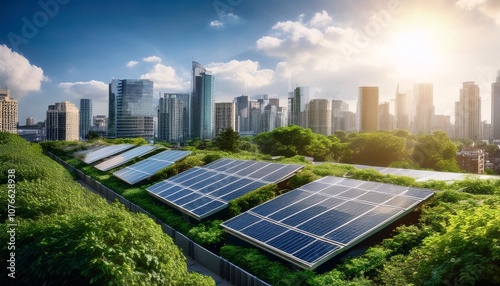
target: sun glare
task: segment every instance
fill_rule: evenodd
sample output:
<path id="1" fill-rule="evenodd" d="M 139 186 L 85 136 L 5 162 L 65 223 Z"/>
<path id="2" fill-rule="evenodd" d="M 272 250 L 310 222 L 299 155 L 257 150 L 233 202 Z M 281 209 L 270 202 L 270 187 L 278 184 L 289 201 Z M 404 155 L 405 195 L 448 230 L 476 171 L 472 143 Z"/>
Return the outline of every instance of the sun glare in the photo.
<path id="1" fill-rule="evenodd" d="M 431 30 L 421 29 L 410 29 L 401 32 L 400 34 L 396 36 L 392 45 L 394 49 L 391 56 L 394 60 L 394 64 L 402 74 L 406 74 L 419 75 L 426 72 L 434 71 L 439 68 L 440 57 L 439 54 L 439 39 Z"/>

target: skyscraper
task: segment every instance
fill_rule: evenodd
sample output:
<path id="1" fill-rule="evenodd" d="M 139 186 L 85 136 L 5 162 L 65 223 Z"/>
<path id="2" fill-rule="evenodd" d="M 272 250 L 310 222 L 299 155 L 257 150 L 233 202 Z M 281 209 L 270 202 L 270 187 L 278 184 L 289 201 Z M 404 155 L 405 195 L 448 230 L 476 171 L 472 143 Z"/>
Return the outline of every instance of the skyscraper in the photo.
<path id="1" fill-rule="evenodd" d="M 35 121 L 33 117 L 28 117 L 26 120 L 26 126 L 31 126 L 35 125 Z"/>
<path id="2" fill-rule="evenodd" d="M 435 112 L 433 102 L 433 84 L 429 83 L 414 84 L 415 110 L 415 114 L 414 127 L 413 133 L 418 134 L 432 134 L 432 123 Z"/>
<path id="3" fill-rule="evenodd" d="M 289 93 L 288 103 L 289 117 L 288 115 L 289 125 L 296 125 L 301 126 L 308 129 L 307 119 L 307 115 L 306 106 L 314 97 L 314 90 L 309 87 L 301 87 L 297 86 L 294 91 Z"/>
<path id="4" fill-rule="evenodd" d="M 384 102 L 379 105 L 379 130 L 385 131 L 389 131 L 394 129 L 393 119 L 393 115 L 390 112 L 390 103 L 388 102 Z"/>
<path id="5" fill-rule="evenodd" d="M 491 116 L 492 132 L 492 136 L 491 134 L 492 139 L 500 139 L 500 71 L 497 72 L 496 82 L 492 84 L 492 89 L 491 98 L 492 102 L 491 107 Z"/>
<path id="6" fill-rule="evenodd" d="M 10 90 L 6 89 L 0 89 L 0 131 L 3 131 L 13 133 L 17 133 L 18 113 L 18 102 L 10 96 Z"/>
<path id="7" fill-rule="evenodd" d="M 407 93 L 400 93 L 399 90 L 399 85 L 398 85 L 396 94 L 395 103 L 396 130 L 397 129 L 409 130 L 410 123 L 409 122 L 408 101 L 408 97 Z"/>
<path id="8" fill-rule="evenodd" d="M 144 79 L 127 79 L 121 80 L 117 79 L 113 79 L 109 86 L 109 108 L 108 131 L 108 136 L 112 138 L 128 138 L 141 137 L 149 140 L 153 139 L 154 134 L 153 109 L 153 81 Z"/>
<path id="9" fill-rule="evenodd" d="M 376 132 L 378 129 L 379 116 L 378 112 L 379 104 L 379 87 L 359 87 L 358 108 L 358 122 L 359 126 L 358 128 L 359 132 Z"/>
<path id="10" fill-rule="evenodd" d="M 239 118 L 239 131 L 241 132 L 245 132 L 250 131 L 249 122 L 250 115 L 249 106 L 249 97 L 244 95 L 235 98 L 237 111 L 237 115 Z"/>
<path id="11" fill-rule="evenodd" d="M 222 102 L 220 103 L 215 103 L 215 129 L 216 135 L 227 128 L 231 128 L 232 130 L 236 130 L 236 104 L 233 102 Z"/>
<path id="12" fill-rule="evenodd" d="M 173 142 L 180 143 L 186 140 L 185 136 L 189 133 L 189 94 L 182 94 L 166 93 L 161 96 L 160 95 L 158 113 L 158 135 L 159 139 L 169 142 Z"/>
<path id="13" fill-rule="evenodd" d="M 338 130 L 344 130 L 342 126 L 342 122 L 343 118 L 342 113 L 343 111 L 347 111 L 349 110 L 349 106 L 346 102 L 339 100 L 332 100 L 332 124 L 331 122 L 332 128 L 332 133 L 333 133 Z"/>
<path id="14" fill-rule="evenodd" d="M 455 103 L 455 137 L 462 139 L 469 139 L 475 142 L 478 142 L 482 140 L 481 104 L 479 86 L 471 82 L 464 82 L 463 87 L 460 91 L 460 100 Z"/>
<path id="15" fill-rule="evenodd" d="M 202 140 L 213 138 L 214 134 L 215 117 L 214 116 L 215 79 L 212 75 L 208 73 L 204 66 L 197 62 L 193 61 L 192 64 L 192 89 L 191 112 L 191 119 L 190 138 L 198 138 Z"/>
<path id="16" fill-rule="evenodd" d="M 72 103 L 68 101 L 63 101 L 65 102 L 56 103 L 53 105 L 49 105 L 46 115 L 46 139 L 50 141 L 52 140 L 71 141 L 75 141 L 79 140 L 79 111 L 77 107 Z"/>
<path id="17" fill-rule="evenodd" d="M 313 132 L 327 136 L 331 135 L 331 131 L 332 129 L 331 125 L 332 113 L 331 107 L 330 100 L 324 99 L 314 99 L 309 102 L 307 106 L 308 122 L 308 126 Z"/>
<path id="18" fill-rule="evenodd" d="M 84 139 L 88 133 L 92 124 L 93 115 L 92 112 L 92 100 L 90 99 L 80 99 L 80 116 L 79 129 L 79 133 L 81 138 Z"/>

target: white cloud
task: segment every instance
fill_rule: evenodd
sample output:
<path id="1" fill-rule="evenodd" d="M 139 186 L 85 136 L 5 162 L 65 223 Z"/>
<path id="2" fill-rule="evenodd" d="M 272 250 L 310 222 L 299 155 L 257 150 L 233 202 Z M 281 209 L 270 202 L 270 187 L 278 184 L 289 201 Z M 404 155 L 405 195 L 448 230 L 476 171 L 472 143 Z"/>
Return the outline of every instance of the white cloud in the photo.
<path id="1" fill-rule="evenodd" d="M 279 22 L 272 27 L 272 34 L 264 36 L 257 40 L 256 45 L 257 50 L 268 56 L 281 58 L 285 60 L 277 66 L 277 72 L 279 75 L 289 77 L 297 74 L 304 70 L 311 71 L 335 71 L 359 62 L 364 62 L 364 57 L 359 57 L 359 49 L 350 47 L 355 46 L 356 32 L 353 28 L 333 26 L 332 19 L 325 10 L 314 15 L 309 21 L 305 22 L 303 15 L 299 16 L 298 20 Z"/>
<path id="2" fill-rule="evenodd" d="M 207 66 L 207 69 L 216 76 L 217 82 L 228 82 L 235 83 L 237 86 L 247 88 L 256 88 L 268 85 L 271 83 L 274 78 L 274 71 L 267 69 L 259 69 L 259 63 L 254 61 L 249 60 L 241 61 L 233 60 L 226 63 L 212 63 Z"/>
<path id="3" fill-rule="evenodd" d="M 87 98 L 99 101 L 104 98 L 107 102 L 108 96 L 108 90 L 109 85 L 100 81 L 92 80 L 85 82 L 67 82 L 59 83 L 58 87 L 63 90 L 66 94 L 71 96 L 75 99 Z"/>
<path id="4" fill-rule="evenodd" d="M 58 88 L 64 92 L 65 96 L 60 101 L 64 100 L 68 100 L 79 106 L 79 99 L 85 98 L 86 99 L 91 99 L 93 102 L 93 114 L 96 115 L 100 114 L 107 115 L 108 111 L 109 85 L 101 81 L 91 80 L 92 81 L 80 82 L 64 82 L 58 84 Z"/>
<path id="5" fill-rule="evenodd" d="M 130 67 L 131 68 L 135 66 L 140 62 L 132 60 L 130 61 L 126 64 L 126 67 Z"/>
<path id="6" fill-rule="evenodd" d="M 160 63 L 162 61 L 160 57 L 156 56 L 148 56 L 150 57 L 146 57 L 142 59 L 144 62 L 151 63 Z"/>
<path id="7" fill-rule="evenodd" d="M 158 90 L 171 91 L 184 91 L 189 89 L 189 82 L 183 81 L 177 74 L 174 68 L 158 63 L 153 66 L 153 68 L 149 72 L 140 76 L 140 79 L 148 79 L 154 81 L 154 88 Z"/>
<path id="8" fill-rule="evenodd" d="M 24 96 L 29 92 L 33 92 L 40 91 L 42 82 L 49 80 L 44 75 L 42 68 L 31 64 L 28 59 L 7 47 L 6 45 L 0 45 L 0 85 L 4 88 L 6 87 L 11 90 L 11 94 L 15 99 Z"/>
<path id="9" fill-rule="evenodd" d="M 224 23 L 221 23 L 223 22 L 216 20 L 214 20 L 210 22 L 210 26 L 213 27 L 224 27 Z"/>
<path id="10" fill-rule="evenodd" d="M 476 9 L 496 22 L 496 24 L 500 25 L 500 1 L 496 0 L 460 0 L 455 3 L 459 8 L 467 10 L 471 10 Z"/>
<path id="11" fill-rule="evenodd" d="M 332 23 L 332 19 L 328 14 L 327 12 L 323 10 L 322 12 L 318 13 L 316 13 L 314 17 L 310 20 L 310 25 L 314 27 L 323 27 L 328 25 Z"/>
<path id="12" fill-rule="evenodd" d="M 244 21 L 241 17 L 231 12 L 227 13 L 222 11 L 218 13 L 219 19 L 220 20 L 214 20 L 210 22 L 210 27 L 221 28 L 226 26 L 226 24 L 239 24 L 244 22 Z"/>

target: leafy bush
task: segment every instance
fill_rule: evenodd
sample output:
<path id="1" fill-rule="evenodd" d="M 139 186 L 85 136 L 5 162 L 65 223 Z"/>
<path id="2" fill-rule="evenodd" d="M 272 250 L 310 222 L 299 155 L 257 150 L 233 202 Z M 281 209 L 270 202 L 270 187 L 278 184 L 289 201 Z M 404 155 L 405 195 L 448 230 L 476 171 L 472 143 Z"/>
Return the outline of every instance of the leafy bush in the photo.
<path id="1" fill-rule="evenodd" d="M 269 260 L 266 256 L 260 253 L 257 249 L 231 245 L 226 245 L 221 247 L 220 254 L 223 257 L 252 273 L 262 279 L 274 285 L 304 285 L 308 279 L 314 276 L 314 273 L 309 271 L 293 271 L 278 262 Z"/>
<path id="2" fill-rule="evenodd" d="M 18 283 L 26 285 L 48 285 L 52 284 L 83 285 L 93 284 L 109 285 L 215 285 L 214 281 L 208 277 L 188 272 L 185 259 L 180 250 L 173 242 L 171 238 L 164 234 L 159 226 L 143 214 L 131 214 L 120 204 L 108 205 L 105 200 L 96 195 L 86 191 L 59 165 L 42 154 L 41 149 L 24 141 L 15 135 L 0 133 L 2 144 L 0 148 L 0 156 L 11 153 L 5 166 L 16 170 L 16 178 L 22 178 L 16 184 L 16 219 L 17 223 L 16 240 L 16 269 L 22 269 L 22 275 L 16 277 Z M 5 267 L 0 270 L 0 285 L 9 285 L 8 269 Z M 7 223 L 1 223 L 0 240 L 8 242 Z M 31 172 L 29 176 L 22 174 L 30 169 L 22 169 L 27 159 L 34 170 L 44 170 L 39 172 Z M 8 206 L 6 192 L 0 192 L 0 207 Z M 7 257 L 11 249 L 5 244 L 0 247 L 0 256 Z M 6 210 L 2 208 L 2 214 L 7 214 Z M 62 143 L 53 143 L 61 147 Z M 1 189 L 7 189 L 4 184 Z"/>
<path id="3" fill-rule="evenodd" d="M 233 200 L 229 202 L 229 211 L 231 216 L 235 216 L 250 209 L 267 201 L 277 196 L 279 190 L 276 184 L 271 184 L 259 188 L 253 191 Z"/>
<path id="4" fill-rule="evenodd" d="M 188 232 L 188 237 L 200 244 L 209 245 L 219 243 L 224 239 L 225 235 L 224 231 L 220 225 L 224 221 L 220 220 L 212 220 L 214 221 L 209 221 L 205 223 L 201 223 L 196 226 L 192 227 Z"/>

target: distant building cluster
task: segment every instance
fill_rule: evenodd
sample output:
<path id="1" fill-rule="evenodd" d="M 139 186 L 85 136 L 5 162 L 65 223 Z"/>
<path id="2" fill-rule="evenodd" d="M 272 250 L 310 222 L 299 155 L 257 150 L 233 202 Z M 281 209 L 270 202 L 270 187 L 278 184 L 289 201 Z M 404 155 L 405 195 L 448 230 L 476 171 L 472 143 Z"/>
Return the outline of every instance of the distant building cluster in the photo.
<path id="1" fill-rule="evenodd" d="M 433 83 L 415 83 L 413 89 L 402 93 L 397 85 L 395 96 L 390 102 L 380 102 L 379 88 L 375 86 L 362 86 L 358 88 L 358 99 L 355 113 L 350 111 L 348 103 L 337 99 L 317 98 L 314 87 L 297 86 L 289 93 L 286 107 L 280 105 L 280 98 L 271 98 L 266 94 L 236 96 L 231 102 L 215 102 L 216 87 L 215 78 L 202 64 L 192 61 L 192 90 L 185 93 L 163 93 L 158 100 L 153 98 L 153 81 L 146 79 L 113 79 L 109 85 L 108 104 L 108 115 L 93 115 L 92 99 L 81 99 L 79 107 L 67 101 L 48 106 L 45 121 L 36 123 L 33 117 L 27 118 L 24 127 L 18 123 L 18 102 L 12 98 L 8 89 L 0 89 L 0 130 L 19 134 L 27 140 L 35 142 L 50 140 L 85 140 L 89 134 L 114 138 L 126 138 L 141 137 L 150 141 L 159 140 L 181 145 L 192 139 L 209 140 L 228 127 L 244 136 L 257 134 L 290 125 L 297 125 L 327 136 L 339 131 L 350 132 L 370 132 L 402 129 L 418 135 L 430 134 L 438 130 L 446 132 L 450 138 L 470 140 L 474 142 L 486 141 L 496 144 L 500 143 L 500 70 L 491 86 L 491 123 L 481 121 L 481 99 L 479 86 L 472 81 L 464 82 L 458 93 L 458 100 L 454 106 L 454 122 L 451 122 L 451 115 L 435 114 Z M 500 170 L 500 158 L 490 158 L 484 162 L 488 168 Z M 462 154 L 460 158 L 470 156 Z"/>

